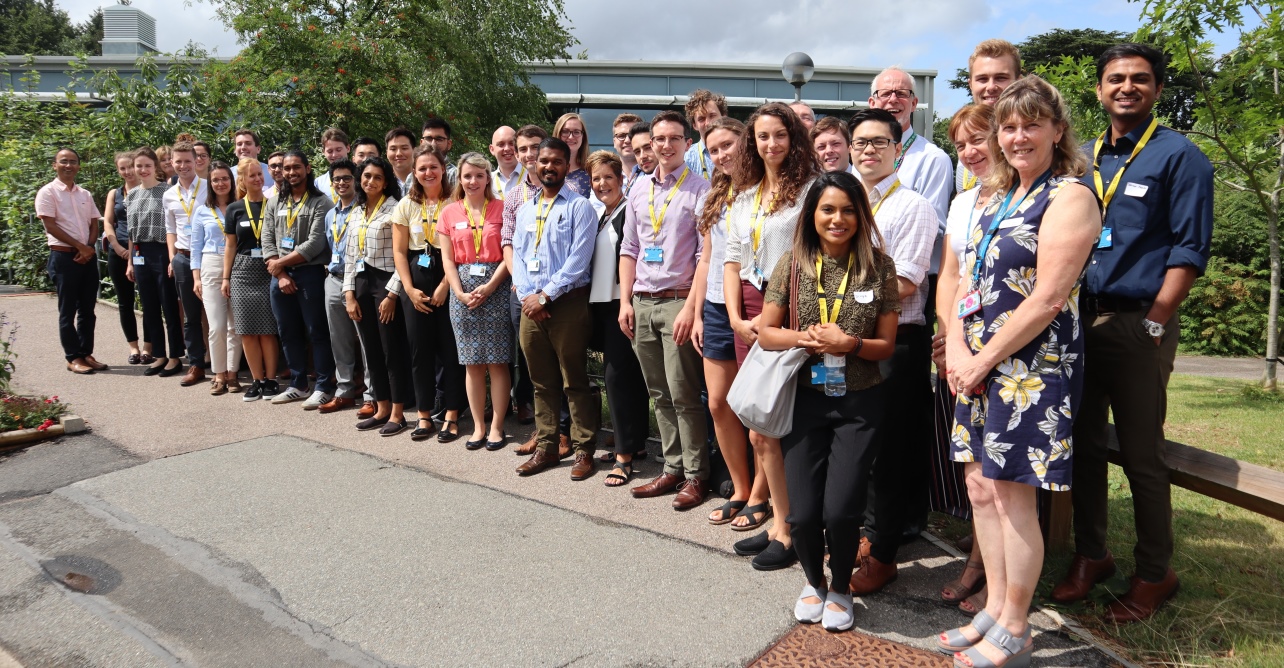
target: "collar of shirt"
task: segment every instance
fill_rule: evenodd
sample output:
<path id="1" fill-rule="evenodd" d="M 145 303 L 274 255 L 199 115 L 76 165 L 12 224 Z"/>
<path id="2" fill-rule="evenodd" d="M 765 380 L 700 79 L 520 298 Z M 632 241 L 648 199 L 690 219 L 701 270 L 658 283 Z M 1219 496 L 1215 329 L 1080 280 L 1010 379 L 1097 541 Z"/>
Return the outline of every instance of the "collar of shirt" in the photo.
<path id="1" fill-rule="evenodd" d="M 1133 149 L 1147 130 L 1153 118 L 1153 114 L 1147 116 L 1141 123 L 1123 136 L 1116 139 L 1113 136 L 1113 129 L 1107 130 L 1106 139 L 1103 146 L 1103 152 L 1108 151 L 1117 153 L 1126 150 L 1130 154 Z M 1089 142 L 1089 146 L 1095 145 L 1095 141 Z"/>
<path id="2" fill-rule="evenodd" d="M 876 204 L 887 196 L 889 191 L 899 178 L 898 172 L 894 172 L 874 186 L 871 194 L 871 205 Z M 877 195 L 876 199 L 873 195 Z"/>
<path id="3" fill-rule="evenodd" d="M 74 183 L 69 186 L 59 179 L 55 178 L 49 185 L 54 188 L 69 193 L 75 193 L 82 190 L 78 183 Z"/>

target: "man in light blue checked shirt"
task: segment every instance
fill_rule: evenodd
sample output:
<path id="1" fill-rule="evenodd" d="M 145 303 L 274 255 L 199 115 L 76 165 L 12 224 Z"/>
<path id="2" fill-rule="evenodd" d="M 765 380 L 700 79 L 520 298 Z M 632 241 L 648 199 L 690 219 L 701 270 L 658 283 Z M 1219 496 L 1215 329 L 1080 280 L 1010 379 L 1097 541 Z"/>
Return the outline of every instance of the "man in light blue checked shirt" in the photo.
<path id="1" fill-rule="evenodd" d="M 512 239 L 504 248 L 506 262 L 512 269 L 516 297 L 523 303 L 519 337 L 535 390 L 537 450 L 517 471 L 522 476 L 535 474 L 558 463 L 558 419 L 563 389 L 570 407 L 572 447 L 576 454 L 571 473 L 573 480 L 583 480 L 594 473 L 593 453 L 600 420 L 600 403 L 590 390 L 587 368 L 587 350 L 592 328 L 588 302 L 591 260 L 597 232 L 597 216 L 589 201 L 565 186 L 571 149 L 559 138 L 547 138 L 540 143 L 536 169 L 543 191 L 519 210 Z"/>
<path id="2" fill-rule="evenodd" d="M 356 166 L 345 158 L 331 164 L 328 181 L 337 199 L 335 207 L 328 212 L 325 219 L 326 241 L 329 252 L 325 285 L 325 307 L 333 355 L 335 360 L 337 388 L 333 399 L 318 406 L 319 413 L 329 413 L 353 407 L 359 394 L 354 375 L 359 338 L 357 329 L 347 312 L 343 287 L 344 267 L 343 259 L 346 246 L 356 225 L 349 225 L 349 219 L 355 222 L 357 216 L 352 216 L 355 202 L 355 180 Z M 364 401 L 373 407 L 372 383 L 369 374 L 369 365 L 365 365 L 365 389 Z"/>

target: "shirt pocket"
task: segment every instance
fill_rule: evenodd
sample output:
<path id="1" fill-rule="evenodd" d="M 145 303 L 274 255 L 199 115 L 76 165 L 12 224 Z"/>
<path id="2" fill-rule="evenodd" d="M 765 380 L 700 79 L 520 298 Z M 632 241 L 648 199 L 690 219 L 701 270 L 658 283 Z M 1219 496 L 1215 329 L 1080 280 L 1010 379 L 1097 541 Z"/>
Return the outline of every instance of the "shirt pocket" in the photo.
<path id="1" fill-rule="evenodd" d="M 1166 200 L 1163 183 L 1151 176 L 1125 169 L 1107 212 L 1105 227 L 1144 228 L 1150 218 L 1149 212 L 1156 210 L 1160 203 Z"/>

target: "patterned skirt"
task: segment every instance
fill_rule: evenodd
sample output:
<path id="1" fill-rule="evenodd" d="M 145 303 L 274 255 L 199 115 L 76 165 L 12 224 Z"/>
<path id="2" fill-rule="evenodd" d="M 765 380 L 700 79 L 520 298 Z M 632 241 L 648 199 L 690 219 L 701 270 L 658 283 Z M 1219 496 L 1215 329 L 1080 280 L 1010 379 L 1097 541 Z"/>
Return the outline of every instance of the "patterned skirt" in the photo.
<path id="1" fill-rule="evenodd" d="M 461 365 L 493 364 L 511 364 L 513 346 L 510 309 L 511 281 L 506 279 L 481 306 L 470 310 L 453 295 L 450 301 L 450 319 L 456 338 L 459 361 Z M 468 293 L 490 280 L 500 263 L 481 263 L 486 269 L 485 276 L 472 276 L 470 269 L 476 265 L 466 264 L 458 265 L 458 271 L 463 290 Z"/>
<path id="2" fill-rule="evenodd" d="M 231 287 L 231 301 L 235 322 L 236 334 L 241 335 L 277 335 L 277 324 L 270 306 L 269 289 L 271 278 L 263 259 L 237 253 L 234 260 L 230 283 Z"/>

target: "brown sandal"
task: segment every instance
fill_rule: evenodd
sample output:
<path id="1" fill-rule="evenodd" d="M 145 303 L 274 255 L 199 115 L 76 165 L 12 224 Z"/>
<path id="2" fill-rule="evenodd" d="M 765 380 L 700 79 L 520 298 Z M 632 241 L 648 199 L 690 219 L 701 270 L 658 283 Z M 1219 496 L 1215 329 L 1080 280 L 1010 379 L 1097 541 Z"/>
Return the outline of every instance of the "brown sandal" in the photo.
<path id="1" fill-rule="evenodd" d="M 959 610 L 967 615 L 972 616 L 985 609 L 988 597 L 986 588 L 982 587 L 981 589 L 967 598 L 958 605 Z"/>
<path id="2" fill-rule="evenodd" d="M 984 572 L 984 563 L 970 560 L 966 563 L 963 575 L 945 584 L 940 593 L 940 598 L 943 603 L 949 605 L 956 605 L 978 592 L 981 588 L 985 586 L 986 580 Z M 963 577 L 968 571 L 975 569 L 981 571 L 981 575 L 970 588 L 963 584 Z"/>

